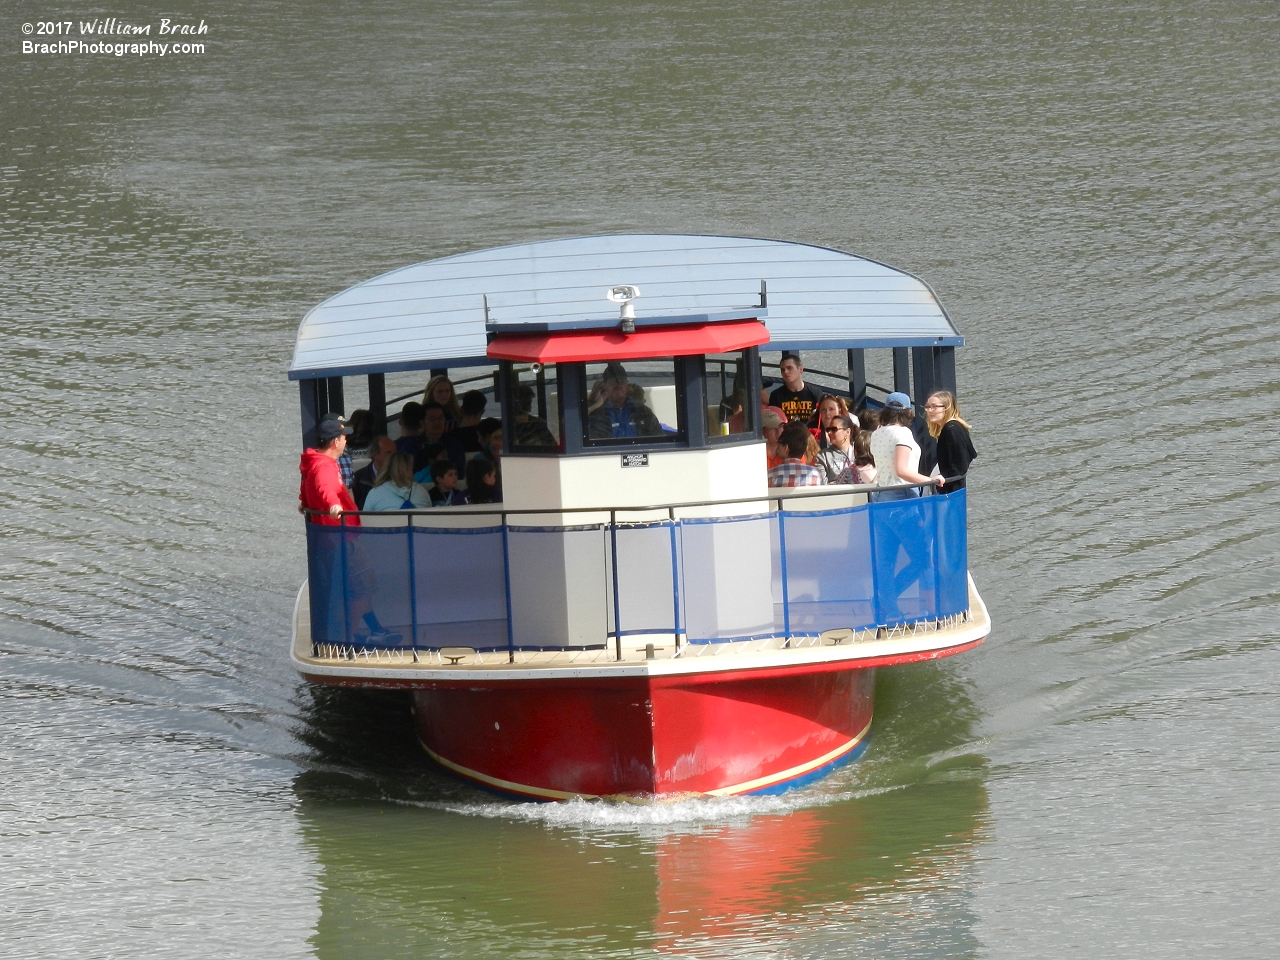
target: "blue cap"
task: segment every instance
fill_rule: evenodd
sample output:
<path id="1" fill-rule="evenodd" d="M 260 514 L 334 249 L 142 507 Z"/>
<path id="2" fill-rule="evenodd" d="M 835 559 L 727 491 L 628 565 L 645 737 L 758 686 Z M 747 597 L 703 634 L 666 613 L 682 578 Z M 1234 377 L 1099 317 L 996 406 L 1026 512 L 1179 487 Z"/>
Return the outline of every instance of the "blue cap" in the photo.
<path id="1" fill-rule="evenodd" d="M 912 409 L 912 404 L 911 399 L 907 394 L 900 392 L 894 392 L 889 394 L 886 400 L 886 406 L 891 408 L 904 409 Z"/>

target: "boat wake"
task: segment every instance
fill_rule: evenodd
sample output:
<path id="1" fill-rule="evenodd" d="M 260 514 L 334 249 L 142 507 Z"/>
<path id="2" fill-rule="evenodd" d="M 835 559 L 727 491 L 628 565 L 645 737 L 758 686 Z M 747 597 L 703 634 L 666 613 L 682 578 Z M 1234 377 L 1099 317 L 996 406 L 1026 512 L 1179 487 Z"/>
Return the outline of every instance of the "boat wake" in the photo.
<path id="1" fill-rule="evenodd" d="M 744 821 L 756 816 L 788 814 L 807 808 L 823 806 L 899 790 L 900 786 L 822 792 L 806 790 L 797 790 L 774 796 L 717 797 L 690 795 L 678 797 L 628 797 L 572 800 L 550 803 L 511 801 L 500 799 L 464 803 L 450 802 L 419 802 L 415 804 L 465 816 L 539 823 L 556 828 L 617 828 L 713 825 Z"/>

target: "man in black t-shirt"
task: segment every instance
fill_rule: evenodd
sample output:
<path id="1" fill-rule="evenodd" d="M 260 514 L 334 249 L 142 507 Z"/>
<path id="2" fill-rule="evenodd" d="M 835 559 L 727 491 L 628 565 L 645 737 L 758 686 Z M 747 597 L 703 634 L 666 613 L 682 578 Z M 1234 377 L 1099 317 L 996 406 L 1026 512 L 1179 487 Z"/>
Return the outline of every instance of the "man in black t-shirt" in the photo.
<path id="1" fill-rule="evenodd" d="M 813 415 L 824 392 L 814 386 L 804 383 L 802 376 L 804 368 L 801 364 L 798 354 L 784 353 L 780 365 L 780 370 L 784 383 L 770 394 L 770 405 L 781 408 L 787 415 L 789 421 L 798 420 L 806 424 Z"/>

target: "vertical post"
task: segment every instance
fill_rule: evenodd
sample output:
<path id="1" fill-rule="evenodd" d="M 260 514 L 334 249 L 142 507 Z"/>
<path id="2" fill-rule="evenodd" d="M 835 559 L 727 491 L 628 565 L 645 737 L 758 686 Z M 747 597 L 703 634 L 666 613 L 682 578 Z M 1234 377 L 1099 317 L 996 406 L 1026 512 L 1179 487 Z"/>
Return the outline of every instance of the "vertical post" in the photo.
<path id="1" fill-rule="evenodd" d="M 413 662 L 418 662 L 416 594 L 416 586 L 414 530 L 414 514 L 409 512 L 407 518 L 408 571 L 409 585 L 411 640 L 411 646 L 413 653 Z"/>
<path id="2" fill-rule="evenodd" d="M 789 646 L 791 637 L 789 611 L 789 597 L 784 519 L 785 515 L 782 498 L 778 498 L 778 513 L 781 585 L 783 609 L 785 643 Z"/>
<path id="3" fill-rule="evenodd" d="M 927 397 L 939 388 L 937 384 L 936 357 L 936 347 L 918 347 L 912 349 L 912 364 L 914 375 L 914 391 L 912 395 L 917 407 L 922 408 Z"/>
<path id="4" fill-rule="evenodd" d="M 316 447 L 317 443 L 316 428 L 323 414 L 320 408 L 320 400 L 318 394 L 317 385 L 323 384 L 324 380 L 308 379 L 299 380 L 299 389 L 301 412 L 301 422 L 302 436 L 304 448 Z"/>
<path id="5" fill-rule="evenodd" d="M 744 412 L 749 428 L 757 439 L 761 439 L 761 430 L 759 406 L 758 398 L 762 388 L 762 378 L 758 347 L 751 347 L 747 349 L 746 358 L 747 371 L 746 384 L 747 395 L 744 399 Z"/>
<path id="6" fill-rule="evenodd" d="M 619 585 L 619 577 L 617 563 L 616 510 L 610 510 L 611 557 L 614 618 L 614 625 L 616 656 L 617 661 L 622 661 L 622 639 L 620 622 Z"/>
<path id="7" fill-rule="evenodd" d="M 346 516 L 345 512 L 340 515 L 340 559 L 342 576 L 341 578 L 343 594 L 343 636 L 354 648 L 354 640 L 351 621 L 346 540 Z"/>
<path id="8" fill-rule="evenodd" d="M 387 410 L 387 405 L 385 381 L 385 375 L 381 373 L 368 374 L 369 409 L 374 425 L 374 436 L 386 436 Z"/>
<path id="9" fill-rule="evenodd" d="M 438 376 L 448 376 L 448 368 L 430 368 L 430 378 L 434 378 Z"/>
<path id="10" fill-rule="evenodd" d="M 893 382 L 895 391 L 910 393 L 910 377 L 909 348 L 895 346 L 892 350 L 893 366 Z"/>
<path id="11" fill-rule="evenodd" d="M 514 646 L 513 612 L 508 539 L 508 517 L 504 510 L 501 515 L 505 598 L 507 615 L 507 629 L 509 656 L 509 663 L 515 663 Z"/>
<path id="12" fill-rule="evenodd" d="M 548 411 L 545 367 L 540 365 L 535 377 L 536 393 L 538 405 L 538 415 L 548 421 Z"/>
<path id="13" fill-rule="evenodd" d="M 860 348 L 847 350 L 848 362 L 848 378 L 850 398 L 850 410 L 856 410 L 865 406 L 867 387 L 865 359 L 865 351 Z"/>
<path id="14" fill-rule="evenodd" d="M 704 356 L 675 357 L 675 372 L 677 388 L 677 403 L 681 406 L 687 446 L 694 449 L 706 447 L 709 428 L 707 421 L 707 409 L 709 400 L 707 396 L 708 364 Z"/>
<path id="15" fill-rule="evenodd" d="M 958 395 L 956 378 L 955 355 L 955 348 L 950 346 L 935 348 L 937 381 L 936 389 L 944 389 L 949 391 L 954 395 Z"/>
<path id="16" fill-rule="evenodd" d="M 329 377 L 327 381 L 327 408 L 325 412 L 335 412 L 341 415 L 345 413 L 345 408 L 343 386 L 343 381 L 341 377 Z"/>
<path id="17" fill-rule="evenodd" d="M 669 510 L 670 524 L 669 528 L 672 572 L 673 608 L 673 636 L 675 649 L 678 653 L 680 647 L 680 604 L 678 555 L 676 539 L 676 524 L 673 506 Z"/>

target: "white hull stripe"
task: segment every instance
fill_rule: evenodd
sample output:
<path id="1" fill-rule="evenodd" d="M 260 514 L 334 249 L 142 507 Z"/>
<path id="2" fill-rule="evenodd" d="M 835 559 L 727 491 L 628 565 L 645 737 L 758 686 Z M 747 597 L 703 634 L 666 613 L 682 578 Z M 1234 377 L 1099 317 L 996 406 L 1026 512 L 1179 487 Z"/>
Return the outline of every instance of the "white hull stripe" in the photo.
<path id="1" fill-rule="evenodd" d="M 691 796 L 731 796 L 762 789 L 797 778 L 837 760 L 859 745 L 869 733 L 871 726 L 870 721 L 854 738 L 837 748 L 813 760 L 780 772 L 727 787 L 719 788 L 699 794 L 685 792 L 674 795 L 683 798 Z M 599 799 L 599 795 L 565 792 L 526 785 L 490 776 L 460 765 L 439 755 L 423 743 L 422 748 L 437 763 L 462 776 L 500 790 L 546 800 Z"/>

